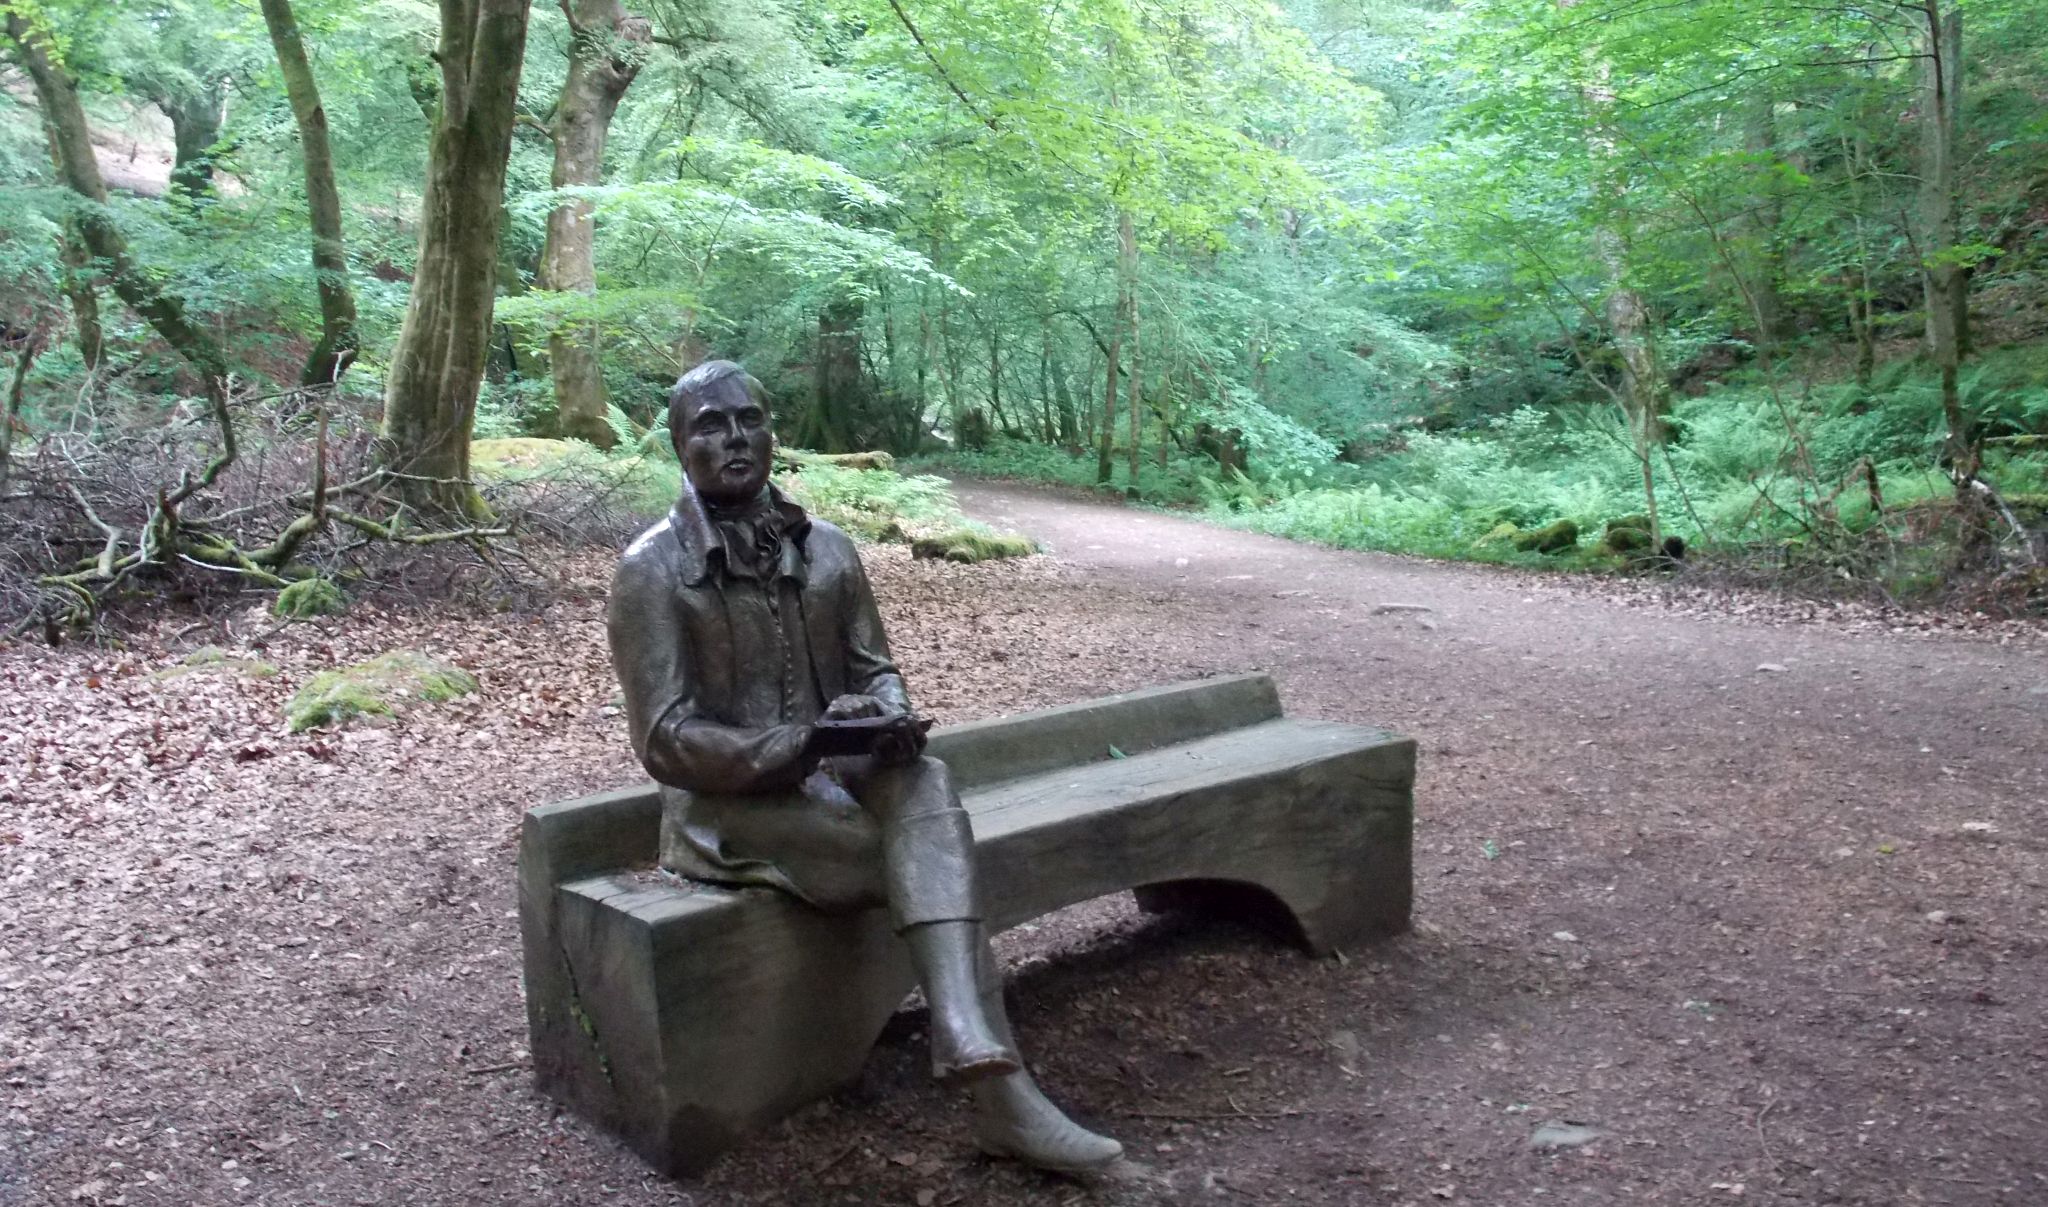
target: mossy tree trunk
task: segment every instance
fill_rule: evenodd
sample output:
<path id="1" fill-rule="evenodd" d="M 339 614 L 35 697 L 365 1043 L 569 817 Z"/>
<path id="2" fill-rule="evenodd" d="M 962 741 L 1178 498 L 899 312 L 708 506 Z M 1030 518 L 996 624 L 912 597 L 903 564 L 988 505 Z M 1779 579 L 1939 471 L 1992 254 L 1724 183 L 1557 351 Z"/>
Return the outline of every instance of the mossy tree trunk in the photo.
<path id="1" fill-rule="evenodd" d="M 572 25 L 569 69 L 559 96 L 550 131 L 554 143 L 553 188 L 600 184 L 609 126 L 622 99 L 642 65 L 652 32 L 647 19 L 629 14 L 618 0 L 577 0 L 564 6 Z M 609 402 L 602 370 L 599 329 L 586 321 L 549 334 L 550 362 L 561 433 L 609 449 L 617 442 L 607 417 Z M 591 204 L 579 200 L 559 204 L 550 214 L 535 287 L 590 295 L 595 292 L 594 230 Z"/>
<path id="2" fill-rule="evenodd" d="M 134 262 L 108 205 L 108 193 L 93 152 L 89 127 L 73 81 L 63 67 L 51 57 L 51 41 L 46 31 L 35 27 L 17 12 L 8 12 L 5 31 L 32 83 L 64 184 L 80 198 L 70 222 L 84 251 L 104 265 L 112 289 L 200 374 L 203 387 L 221 420 L 225 421 L 225 380 L 229 366 L 223 349 L 204 328 L 190 320 L 179 300 L 163 292 L 154 279 Z"/>
<path id="3" fill-rule="evenodd" d="M 846 419 L 859 413 L 866 396 L 861 341 L 864 307 L 858 298 L 841 298 L 826 304 L 818 313 L 814 359 L 814 389 L 811 404 L 805 411 L 796 436 L 801 446 L 827 452 L 851 451 L 846 431 Z"/>
<path id="4" fill-rule="evenodd" d="M 516 113 L 517 92 L 530 14 L 530 0 L 440 0 L 441 28 L 436 55 L 441 77 L 422 211 L 420 251 L 405 317 L 387 376 L 380 459 L 414 507 L 441 515 L 481 516 L 485 508 L 469 479 L 469 448 L 476 403 L 491 342 L 504 183 Z"/>
<path id="5" fill-rule="evenodd" d="M 174 162 L 169 177 L 169 186 L 173 195 L 195 205 L 211 198 L 215 192 L 214 150 L 220 142 L 225 106 L 220 80 L 207 80 L 198 91 L 177 95 L 163 95 L 152 98 L 172 124 L 174 144 Z"/>
<path id="6" fill-rule="evenodd" d="M 310 353 L 301 374 L 302 385 L 335 384 L 355 358 L 358 343 L 356 305 L 350 281 L 342 223 L 342 212 L 325 112 L 290 0 L 260 0 L 264 20 L 279 64 L 300 137 L 312 246 L 311 254 L 322 317 L 321 336 Z"/>
<path id="7" fill-rule="evenodd" d="M 99 311 L 99 301 L 92 270 L 92 255 L 85 247 L 75 216 L 68 216 L 59 239 L 59 255 L 62 266 L 59 287 L 71 305 L 75 346 L 86 369 L 96 370 L 104 358 L 104 330 Z M 44 125 L 51 163 L 61 179 L 65 173 L 63 154 L 57 142 L 55 124 L 46 121 Z"/>
<path id="8" fill-rule="evenodd" d="M 1968 304 L 1969 273 L 1957 256 L 1962 241 L 1957 193 L 1957 164 L 1961 95 L 1961 13 L 1952 3 L 1945 11 L 1938 0 L 1929 0 L 1918 11 L 1924 22 L 1919 101 L 1920 165 L 1919 222 L 1928 350 L 1940 374 L 1942 404 L 1947 428 L 1943 452 L 1959 498 L 1969 511 L 1977 510 L 1975 482 L 1981 467 L 1981 446 L 1973 420 L 1961 402 L 1958 378 L 1960 361 L 1967 351 L 1969 337 Z"/>

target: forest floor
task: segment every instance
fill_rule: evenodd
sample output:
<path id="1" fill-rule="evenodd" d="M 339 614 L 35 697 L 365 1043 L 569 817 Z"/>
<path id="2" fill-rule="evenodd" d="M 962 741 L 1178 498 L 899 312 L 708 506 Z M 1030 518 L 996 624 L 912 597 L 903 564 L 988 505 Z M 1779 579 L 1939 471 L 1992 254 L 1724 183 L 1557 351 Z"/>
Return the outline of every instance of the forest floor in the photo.
<path id="1" fill-rule="evenodd" d="M 1245 929 L 1140 916 L 1123 897 L 1075 907 L 1005 936 L 1020 1037 L 1050 1092 L 1129 1146 L 1119 1175 L 1085 1184 L 978 1159 L 965 1140 L 962 1102 L 923 1081 L 915 1015 L 885 1036 L 859 1086 L 746 1143 L 700 1181 L 670 1183 L 529 1088 L 513 887 L 516 830 L 525 807 L 637 780 L 616 710 L 600 620 L 607 553 L 563 559 L 561 596 L 537 611 L 359 608 L 339 620 L 281 627 L 256 605 L 215 625 L 167 614 L 112 648 L 0 649 L 0 1204 L 1158 1204 L 2037 1204 L 2048 1195 L 2048 843 L 2048 639 L 2027 626 L 1967 624 L 1333 551 L 1025 489 L 964 483 L 966 510 L 1042 538 L 1051 556 L 965 567 L 869 555 L 896 648 L 923 708 L 953 722 L 1210 673 L 1269 670 L 1292 713 L 1380 724 L 1419 739 L 1416 931 L 1336 960 L 1313 960 Z M 313 671 L 396 646 L 427 649 L 478 672 L 481 696 L 338 732 L 283 733 L 281 703 Z M 254 648 L 280 675 L 158 674 L 203 643 Z M 1531 1139 L 1553 1121 L 1593 1128 L 1592 1142 L 1539 1150 Z"/>

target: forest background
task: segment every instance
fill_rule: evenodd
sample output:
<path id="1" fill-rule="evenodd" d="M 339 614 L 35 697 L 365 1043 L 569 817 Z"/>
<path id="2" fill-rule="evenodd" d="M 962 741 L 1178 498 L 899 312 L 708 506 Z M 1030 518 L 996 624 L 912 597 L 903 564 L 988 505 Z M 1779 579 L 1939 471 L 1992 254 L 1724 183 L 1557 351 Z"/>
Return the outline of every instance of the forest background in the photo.
<path id="1" fill-rule="evenodd" d="M 1361 3 L 942 0 L 560 0 L 1 1 L 0 314 L 8 363 L 0 458 L 0 616 L 13 625 L 85 619 L 134 590 L 329 585 L 440 546 L 484 557 L 517 527 L 567 532 L 664 507 L 677 482 L 660 406 L 678 372 L 708 355 L 741 359 L 771 389 L 786 444 L 827 453 L 882 449 L 925 465 L 1102 487 L 1268 531 L 1355 547 L 1620 569 L 1705 560 L 1796 585 L 2027 611 L 2048 608 L 2048 280 L 2048 12 L 2022 0 L 1826 3 L 1755 0 Z M 807 460 L 807 497 L 875 537 L 907 536 L 946 507 L 932 480 Z"/>

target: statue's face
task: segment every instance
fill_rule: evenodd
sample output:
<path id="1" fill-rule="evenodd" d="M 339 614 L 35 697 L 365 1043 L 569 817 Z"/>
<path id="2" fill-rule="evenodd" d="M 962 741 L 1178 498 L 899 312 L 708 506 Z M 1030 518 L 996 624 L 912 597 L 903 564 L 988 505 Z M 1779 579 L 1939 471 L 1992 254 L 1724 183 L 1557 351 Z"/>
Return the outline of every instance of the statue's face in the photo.
<path id="1" fill-rule="evenodd" d="M 731 505 L 747 502 L 761 493 L 769 477 L 772 436 L 767 408 L 750 396 L 741 379 L 732 376 L 713 383 L 705 394 L 693 400 L 681 430 L 675 433 L 678 456 L 688 480 L 700 498 L 714 504 Z"/>

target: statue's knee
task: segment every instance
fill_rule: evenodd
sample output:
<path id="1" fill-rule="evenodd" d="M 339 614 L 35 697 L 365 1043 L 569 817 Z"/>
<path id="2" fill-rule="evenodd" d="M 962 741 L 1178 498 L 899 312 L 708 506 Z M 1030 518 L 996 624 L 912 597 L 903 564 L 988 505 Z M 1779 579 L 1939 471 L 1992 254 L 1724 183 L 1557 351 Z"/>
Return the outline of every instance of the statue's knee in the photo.
<path id="1" fill-rule="evenodd" d="M 958 798 L 952 787 L 949 770 L 941 760 L 921 755 L 910 762 L 879 770 L 863 803 L 880 815 L 904 817 L 944 812 L 958 808 Z"/>
<path id="2" fill-rule="evenodd" d="M 919 787 L 951 793 L 950 770 L 943 761 L 928 755 L 921 755 L 908 765 L 907 769 Z"/>

